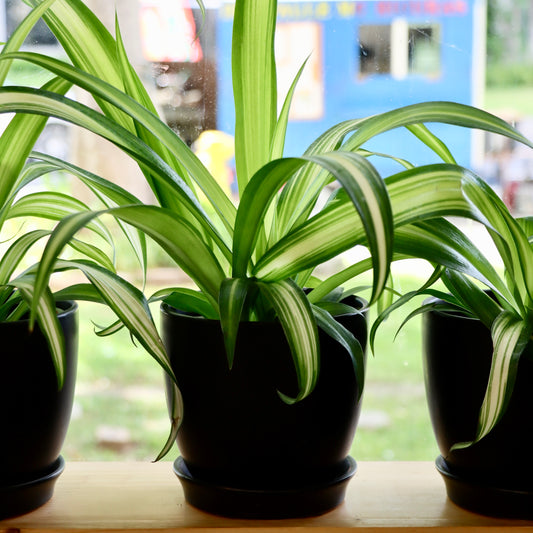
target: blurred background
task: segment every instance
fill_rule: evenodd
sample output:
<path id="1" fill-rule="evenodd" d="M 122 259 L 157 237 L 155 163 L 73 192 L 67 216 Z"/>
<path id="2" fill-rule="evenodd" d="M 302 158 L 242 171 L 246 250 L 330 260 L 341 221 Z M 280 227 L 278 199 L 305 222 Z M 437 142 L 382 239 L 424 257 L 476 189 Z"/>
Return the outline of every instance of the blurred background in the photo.
<path id="1" fill-rule="evenodd" d="M 276 47 L 280 101 L 304 59 L 311 54 L 291 111 L 286 155 L 299 154 L 328 127 L 340 121 L 365 116 L 424 100 L 449 100 L 482 107 L 515 124 L 525 134 L 533 138 L 533 2 L 529 0 L 498 0 L 290 1 L 280 0 Z M 84 0 L 113 32 L 116 10 L 131 61 L 143 79 L 163 118 L 196 152 L 230 194 L 235 192 L 233 157 L 233 109 L 230 56 L 233 3 L 216 0 L 207 0 L 205 21 L 192 0 Z M 124 332 L 104 339 L 95 337 L 92 324 L 109 324 L 114 318 L 96 304 L 81 305 L 81 339 L 76 402 L 64 452 L 66 460 L 151 460 L 157 455 L 169 430 L 161 370 Z M 363 410 L 352 453 L 359 460 L 432 460 L 438 454 L 425 404 L 419 319 L 412 320 L 396 335 L 407 309 L 384 324 L 374 353 L 369 359 Z M 495 136 L 441 125 L 432 129 L 449 145 L 458 162 L 475 170 L 499 193 L 515 215 L 533 215 L 533 151 Z M 111 145 L 58 121 L 50 121 L 36 148 L 72 161 L 121 184 L 148 202 L 151 196 L 134 165 Z M 368 148 L 398 153 L 415 164 L 434 161 L 406 132 L 394 131 L 380 137 Z M 164 253 L 152 245 L 147 293 L 161 286 L 188 282 L 182 273 L 171 266 Z M 4 41 L 29 10 L 23 0 L 0 0 L 0 41 Z M 428 266 L 417 261 L 395 266 L 397 289 L 406 291 L 417 286 L 429 271 Z M 43 23 L 35 27 L 24 48 L 63 57 L 59 45 Z M 40 86 L 45 78 L 26 65 L 15 64 L 9 82 Z M 118 267 L 133 281 L 140 279 L 135 266 L 118 247 Z M 67 176 L 57 175 L 47 178 L 55 186 L 84 197 Z M 384 176 L 400 170 L 394 162 L 373 160 Z M 464 226 L 480 243 L 487 239 L 481 229 L 471 225 Z M 91 104 L 82 91 L 72 91 L 70 97 Z M 9 118 L 1 116 L 0 129 Z"/>

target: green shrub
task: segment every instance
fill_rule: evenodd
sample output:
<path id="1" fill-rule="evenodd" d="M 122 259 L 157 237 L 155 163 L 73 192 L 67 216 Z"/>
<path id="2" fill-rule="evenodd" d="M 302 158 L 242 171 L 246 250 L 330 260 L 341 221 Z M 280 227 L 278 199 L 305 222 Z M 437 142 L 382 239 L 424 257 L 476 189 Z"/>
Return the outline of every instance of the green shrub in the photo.
<path id="1" fill-rule="evenodd" d="M 533 85 L 533 63 L 498 63 L 487 65 L 486 80 L 487 87 L 521 86 L 526 86 Z"/>

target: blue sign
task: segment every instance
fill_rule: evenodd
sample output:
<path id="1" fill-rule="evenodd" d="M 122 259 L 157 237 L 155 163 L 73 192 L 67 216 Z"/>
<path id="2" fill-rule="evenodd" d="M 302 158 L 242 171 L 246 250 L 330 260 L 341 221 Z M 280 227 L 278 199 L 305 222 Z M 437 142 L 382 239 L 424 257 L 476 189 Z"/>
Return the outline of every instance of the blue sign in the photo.
<path id="1" fill-rule="evenodd" d="M 428 100 L 442 100 L 478 105 L 477 96 L 482 85 L 480 66 L 484 63 L 483 34 L 484 0 L 368 0 L 364 1 L 304 1 L 280 2 L 278 9 L 278 24 L 276 47 L 280 92 L 282 96 L 304 59 L 310 57 L 296 95 L 287 136 L 286 155 L 299 155 L 323 132 L 333 125 L 345 120 L 364 117 L 402 106 Z M 231 82 L 231 32 L 233 3 L 226 3 L 218 11 L 217 44 L 219 55 L 217 128 L 233 134 L 234 115 Z M 404 130 L 387 132 L 364 148 L 405 158 L 416 164 L 435 162 L 437 158 L 408 132 Z M 445 125 L 427 125 L 445 141 L 460 164 L 472 165 L 472 135 L 469 130 Z M 385 175 L 402 169 L 396 162 L 374 157 L 373 161 Z"/>

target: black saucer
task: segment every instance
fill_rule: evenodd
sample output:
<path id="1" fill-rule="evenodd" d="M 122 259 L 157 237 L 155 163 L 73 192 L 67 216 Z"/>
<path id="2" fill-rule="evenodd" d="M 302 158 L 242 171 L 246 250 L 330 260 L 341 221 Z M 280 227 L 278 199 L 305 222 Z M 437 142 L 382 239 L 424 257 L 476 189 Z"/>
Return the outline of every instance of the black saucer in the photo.
<path id="1" fill-rule="evenodd" d="M 60 456 L 47 470 L 38 474 L 35 478 L 9 484 L 0 484 L 0 520 L 30 512 L 44 504 L 52 497 L 56 480 L 63 471 L 65 466 L 64 458 Z"/>
<path id="2" fill-rule="evenodd" d="M 227 517 L 254 519 L 272 519 L 293 518 L 320 515 L 334 508 L 343 502 L 348 482 L 355 474 L 357 466 L 355 461 L 351 456 L 345 459 L 342 473 L 335 472 L 335 477 L 309 485 L 271 489 L 247 488 L 226 486 L 193 477 L 189 471 L 183 459 L 179 457 L 174 463 L 174 471 L 182 483 L 186 501 L 193 506 L 210 513 Z"/>
<path id="3" fill-rule="evenodd" d="M 454 471 L 441 455 L 436 460 L 437 469 L 444 479 L 448 497 L 456 504 L 464 509 L 484 515 L 503 518 L 524 519 L 533 520 L 533 491 L 510 486 L 509 482 L 498 484 L 496 479 L 490 480 L 481 479 L 474 477 L 469 477 Z M 533 488 L 533 481 L 530 486 Z"/>

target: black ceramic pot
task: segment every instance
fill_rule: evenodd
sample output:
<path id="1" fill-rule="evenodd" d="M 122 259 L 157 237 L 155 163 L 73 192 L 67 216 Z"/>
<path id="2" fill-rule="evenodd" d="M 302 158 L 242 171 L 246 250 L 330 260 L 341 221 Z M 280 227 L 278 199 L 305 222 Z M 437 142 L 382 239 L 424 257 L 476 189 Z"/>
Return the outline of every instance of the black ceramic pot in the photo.
<path id="1" fill-rule="evenodd" d="M 479 442 L 465 449 L 450 451 L 452 444 L 474 440 L 479 412 L 483 400 L 491 365 L 492 343 L 489 331 L 480 321 L 457 315 L 432 311 L 423 316 L 423 337 L 426 391 L 431 419 L 441 455 L 437 458 L 436 465 L 445 482 L 449 498 L 461 507 L 483 514 L 513 518 L 533 518 L 533 463 L 530 458 L 533 447 L 533 418 L 531 414 L 533 407 L 533 364 L 530 345 L 520 360 L 514 391 L 506 413 L 494 429 Z"/>
<path id="2" fill-rule="evenodd" d="M 278 322 L 266 323 L 248 322 L 240 324 L 233 369 L 229 371 L 219 322 L 182 314 L 164 304 L 161 309 L 163 338 L 183 395 L 185 415 L 177 440 L 181 455 L 175 463 L 175 470 L 183 485 L 187 501 L 204 510 L 225 516 L 275 518 L 321 514 L 343 502 L 347 482 L 355 472 L 355 463 L 349 455 L 360 411 L 360 403 L 357 399 L 361 384 L 357 383 L 350 357 L 340 345 L 321 332 L 320 336 L 321 350 L 320 376 L 316 388 L 308 398 L 294 405 L 288 405 L 279 398 L 278 391 L 296 396 L 297 382 L 291 354 L 281 327 Z M 367 332 L 366 317 L 362 314 L 339 317 L 339 321 L 352 331 L 365 349 Z M 360 309 L 364 304 L 355 298 L 349 303 Z"/>
<path id="3" fill-rule="evenodd" d="M 47 502 L 52 497 L 55 481 L 63 470 L 64 462 L 60 454 L 70 419 L 73 401 L 77 363 L 78 325 L 78 306 L 74 301 L 58 304 L 64 311 L 58 316 L 66 339 L 66 365 L 64 386 L 59 391 L 53 363 L 45 339 L 37 326 L 31 334 L 26 321 L 0 323 L 0 336 L 2 341 L 0 365 L 0 519 L 28 512 Z"/>

